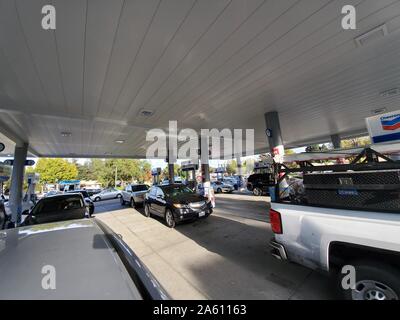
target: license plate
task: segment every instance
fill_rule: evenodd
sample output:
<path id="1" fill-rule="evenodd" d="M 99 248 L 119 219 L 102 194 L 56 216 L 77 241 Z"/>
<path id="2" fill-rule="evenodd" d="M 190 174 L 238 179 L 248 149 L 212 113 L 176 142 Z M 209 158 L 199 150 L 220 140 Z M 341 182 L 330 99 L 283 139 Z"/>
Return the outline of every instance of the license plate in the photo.
<path id="1" fill-rule="evenodd" d="M 199 212 L 199 217 L 201 217 L 205 216 L 205 212 L 204 211 L 200 211 L 202 212 Z"/>

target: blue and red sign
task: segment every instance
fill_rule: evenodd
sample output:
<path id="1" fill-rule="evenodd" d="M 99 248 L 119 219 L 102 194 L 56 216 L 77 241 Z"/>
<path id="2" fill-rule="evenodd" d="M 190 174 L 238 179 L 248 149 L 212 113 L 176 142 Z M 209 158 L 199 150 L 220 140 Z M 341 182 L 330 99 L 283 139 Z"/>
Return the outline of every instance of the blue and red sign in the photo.
<path id="1" fill-rule="evenodd" d="M 396 111 L 388 113 L 379 115 L 372 117 L 366 119 L 368 129 L 371 139 L 373 143 L 380 143 L 400 141 L 400 111 Z"/>
<path id="2" fill-rule="evenodd" d="M 390 131 L 396 130 L 400 128 L 400 114 L 396 114 L 394 115 L 393 115 L 381 117 L 381 122 L 383 130 Z"/>

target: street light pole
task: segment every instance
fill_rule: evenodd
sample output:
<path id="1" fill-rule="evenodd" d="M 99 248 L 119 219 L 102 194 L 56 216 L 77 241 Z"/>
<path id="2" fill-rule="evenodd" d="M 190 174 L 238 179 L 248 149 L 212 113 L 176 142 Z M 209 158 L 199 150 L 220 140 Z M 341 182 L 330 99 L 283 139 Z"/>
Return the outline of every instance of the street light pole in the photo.
<path id="1" fill-rule="evenodd" d="M 117 186 L 117 166 L 115 166 L 115 189 Z"/>

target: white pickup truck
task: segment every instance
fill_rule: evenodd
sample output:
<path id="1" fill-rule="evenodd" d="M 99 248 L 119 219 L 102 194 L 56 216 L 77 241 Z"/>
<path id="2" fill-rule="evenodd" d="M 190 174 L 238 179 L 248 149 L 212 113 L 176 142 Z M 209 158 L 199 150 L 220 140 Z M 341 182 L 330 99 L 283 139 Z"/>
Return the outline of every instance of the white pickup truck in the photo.
<path id="1" fill-rule="evenodd" d="M 400 214 L 333 209 L 278 203 L 271 203 L 270 219 L 275 238 L 271 241 L 272 253 L 277 258 L 294 262 L 316 270 L 322 270 L 335 276 L 338 282 L 338 286 L 343 292 L 345 298 L 355 300 L 378 299 L 400 299 Z M 346 274 L 340 273 L 345 265 L 355 266 L 356 284 L 354 289 L 345 290 L 341 288 L 342 277 Z"/>
<path id="2" fill-rule="evenodd" d="M 392 187 L 398 191 L 379 191 L 381 196 L 374 196 L 368 200 L 383 208 L 391 204 L 390 212 L 378 210 L 342 209 L 329 207 L 300 204 L 293 204 L 288 201 L 277 201 L 271 203 L 270 216 L 271 227 L 275 237 L 270 243 L 273 256 L 279 259 L 297 263 L 315 270 L 319 270 L 331 275 L 336 279 L 338 288 L 343 294 L 344 298 L 354 300 L 400 300 L 400 210 L 398 206 L 400 185 L 397 181 Z M 330 200 L 326 196 L 323 200 L 336 206 L 334 198 L 340 199 L 333 192 Z M 354 276 L 351 286 L 345 285 L 351 276 L 351 271 Z M 376 177 L 380 179 L 384 175 L 384 171 Z"/>

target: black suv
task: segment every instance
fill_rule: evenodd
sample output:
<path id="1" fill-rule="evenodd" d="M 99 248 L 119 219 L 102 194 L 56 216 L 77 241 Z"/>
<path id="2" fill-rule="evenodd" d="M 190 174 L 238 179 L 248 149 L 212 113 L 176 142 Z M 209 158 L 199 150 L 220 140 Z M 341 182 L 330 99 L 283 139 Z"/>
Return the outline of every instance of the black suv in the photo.
<path id="1" fill-rule="evenodd" d="M 260 196 L 264 194 L 269 194 L 269 187 L 274 186 L 274 182 L 273 175 L 270 173 L 257 173 L 250 175 L 247 180 L 247 189 L 252 192 L 256 196 Z"/>
<path id="2" fill-rule="evenodd" d="M 82 219 L 88 217 L 88 213 L 84 199 L 82 195 L 78 193 L 72 194 L 64 194 L 43 198 L 37 202 L 37 204 L 33 207 L 31 211 L 26 210 L 21 214 L 27 216 L 21 226 L 26 226 L 54 222 L 78 219 Z"/>
<path id="3" fill-rule="evenodd" d="M 212 204 L 208 199 L 194 192 L 193 190 L 186 186 L 181 184 L 169 184 L 171 185 L 155 186 L 152 187 L 145 197 L 145 214 L 147 217 L 153 214 L 164 218 L 167 225 L 171 228 L 175 227 L 176 223 L 189 220 L 194 220 L 203 217 L 208 217 L 212 212 Z"/>

